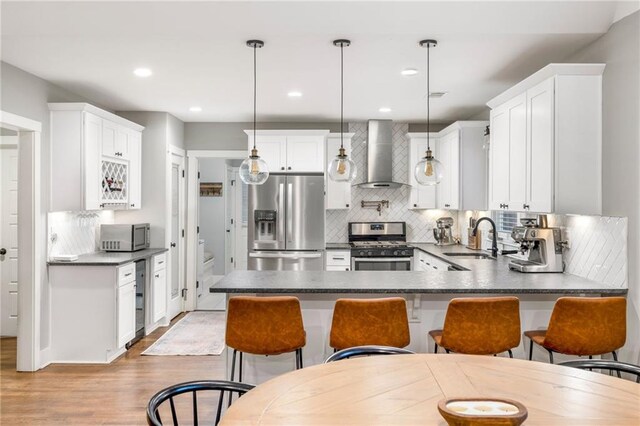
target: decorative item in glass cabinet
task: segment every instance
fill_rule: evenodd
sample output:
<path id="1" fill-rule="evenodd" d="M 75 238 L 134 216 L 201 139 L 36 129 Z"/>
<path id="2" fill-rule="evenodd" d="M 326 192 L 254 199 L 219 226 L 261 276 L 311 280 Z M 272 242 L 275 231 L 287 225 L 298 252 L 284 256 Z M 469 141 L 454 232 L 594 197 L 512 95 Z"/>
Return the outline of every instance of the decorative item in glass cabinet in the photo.
<path id="1" fill-rule="evenodd" d="M 338 182 L 350 182 L 354 180 L 357 174 L 357 166 L 347 155 L 343 144 L 344 116 L 344 71 L 343 50 L 350 45 L 350 41 L 345 39 L 340 39 L 332 41 L 334 45 L 340 48 L 340 68 L 341 76 L 340 85 L 341 89 L 340 94 L 341 113 L 340 120 L 340 139 L 341 143 L 338 154 L 330 163 L 328 169 L 328 173 L 331 180 Z"/>
<path id="2" fill-rule="evenodd" d="M 433 155 L 430 146 L 430 65 L 430 48 L 438 45 L 436 40 L 427 39 L 419 42 L 420 46 L 427 49 L 426 73 L 427 99 L 426 105 L 427 115 L 427 149 L 425 155 L 417 164 L 414 169 L 414 174 L 417 182 L 421 185 L 436 185 L 440 183 L 444 175 L 444 166 Z"/>
<path id="3" fill-rule="evenodd" d="M 261 185 L 268 179 L 269 173 L 268 167 L 265 161 L 259 157 L 256 145 L 256 117 L 257 83 L 256 60 L 256 55 L 257 49 L 264 47 L 264 42 L 259 40 L 250 40 L 245 44 L 253 49 L 253 84 L 253 143 L 253 147 L 251 151 L 251 155 L 243 161 L 239 169 L 239 174 L 240 178 L 244 183 L 254 185 Z"/>

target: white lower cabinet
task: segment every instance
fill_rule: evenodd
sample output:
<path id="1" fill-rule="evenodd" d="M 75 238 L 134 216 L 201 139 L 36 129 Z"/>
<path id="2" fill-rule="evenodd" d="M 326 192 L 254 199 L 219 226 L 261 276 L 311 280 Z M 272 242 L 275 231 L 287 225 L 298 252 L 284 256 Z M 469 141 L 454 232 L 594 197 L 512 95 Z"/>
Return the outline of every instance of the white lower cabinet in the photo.
<path id="1" fill-rule="evenodd" d="M 430 271 L 435 270 L 444 271 L 448 271 L 450 264 L 436 257 L 426 253 L 420 250 L 416 249 L 414 252 L 414 271 Z"/>
<path id="2" fill-rule="evenodd" d="M 117 344 L 120 348 L 133 339 L 135 336 L 136 307 L 135 280 L 119 287 L 117 291 Z"/>
<path id="3" fill-rule="evenodd" d="M 351 256 L 349 250 L 327 250 L 326 255 L 326 260 L 325 271 L 351 271 Z"/>
<path id="4" fill-rule="evenodd" d="M 154 260 L 150 263 L 153 265 L 152 284 L 152 320 L 154 323 L 166 316 L 167 308 L 167 295 L 168 289 L 167 289 L 166 266 L 166 254 L 162 254 L 160 255 L 154 256 Z"/>

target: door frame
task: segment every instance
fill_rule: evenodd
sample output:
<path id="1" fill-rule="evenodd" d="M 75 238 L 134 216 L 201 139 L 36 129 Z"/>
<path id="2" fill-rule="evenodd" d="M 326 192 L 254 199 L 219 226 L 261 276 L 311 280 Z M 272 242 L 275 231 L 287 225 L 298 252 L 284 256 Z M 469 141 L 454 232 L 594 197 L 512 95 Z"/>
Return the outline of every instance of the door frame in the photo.
<path id="1" fill-rule="evenodd" d="M 177 313 L 170 311 L 172 297 L 171 292 L 173 274 L 173 263 L 171 250 L 172 224 L 172 178 L 171 174 L 174 155 L 182 158 L 182 170 L 184 174 L 180 181 L 179 218 L 179 228 L 185 230 L 186 235 L 186 179 L 186 154 L 185 150 L 169 144 L 167 152 L 166 197 L 165 196 L 167 213 L 165 225 L 165 247 L 169 247 L 169 259 L 167 267 L 167 274 L 169 279 L 167 281 L 167 311 L 164 324 L 168 325 L 172 318 L 180 313 L 185 311 L 185 301 L 182 300 L 180 309 Z M 179 245 L 178 258 L 179 270 L 177 275 L 184 280 L 185 276 L 185 250 L 186 240 L 185 235 Z M 185 286 L 183 281 L 182 286 L 179 286 L 179 294 Z"/>
<path id="2" fill-rule="evenodd" d="M 229 227 L 231 230 L 232 238 L 228 238 L 225 231 L 225 256 L 224 260 L 225 264 L 225 275 L 229 273 L 229 266 L 233 257 L 235 264 L 236 250 L 236 239 L 237 237 L 235 228 L 236 222 L 236 202 L 235 185 L 231 185 L 230 183 L 235 180 L 235 172 L 239 168 L 226 165 L 225 170 L 225 184 L 227 187 L 223 193 L 225 209 L 225 227 Z M 227 240 L 229 240 L 230 250 L 227 250 Z M 230 207 L 232 211 L 231 216 L 229 211 Z M 233 224 L 229 222 L 233 220 Z M 235 266 L 234 264 L 233 270 L 235 270 Z M 231 203 L 231 197 L 233 200 Z"/>
<path id="3" fill-rule="evenodd" d="M 197 303 L 196 283 L 197 277 L 198 222 L 198 204 L 199 190 L 198 163 L 199 159 L 213 158 L 224 159 L 242 159 L 246 158 L 248 154 L 248 150 L 187 150 L 187 218 L 186 235 L 187 239 L 186 244 L 186 278 L 187 298 L 185 302 L 185 311 L 192 311 L 196 309 Z"/>
<path id="4" fill-rule="evenodd" d="M 22 247 L 18 260 L 18 305 L 19 319 L 17 329 L 17 352 L 16 359 L 18 371 L 35 371 L 42 367 L 42 360 L 40 343 L 41 325 L 41 288 L 43 283 L 42 279 L 46 277 L 43 250 L 46 237 L 44 233 L 46 214 L 42 209 L 41 198 L 41 123 L 27 118 L 0 110 L 0 126 L 18 132 L 18 155 L 19 169 L 18 185 L 19 197 L 18 246 Z"/>

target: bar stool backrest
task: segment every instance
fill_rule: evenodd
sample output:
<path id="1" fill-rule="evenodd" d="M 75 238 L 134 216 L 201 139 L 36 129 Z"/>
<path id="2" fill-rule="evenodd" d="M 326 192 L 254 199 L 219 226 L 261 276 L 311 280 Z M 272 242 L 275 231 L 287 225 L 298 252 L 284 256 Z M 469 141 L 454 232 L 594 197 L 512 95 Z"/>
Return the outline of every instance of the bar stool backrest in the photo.
<path id="1" fill-rule="evenodd" d="M 229 299 L 228 305 L 225 341 L 228 346 L 242 352 L 261 355 L 275 355 L 294 351 L 304 346 L 306 342 L 306 337 L 299 300 L 295 297 L 284 296 L 280 297 L 265 297 L 240 296 Z"/>
<path id="2" fill-rule="evenodd" d="M 330 335 L 330 346 L 338 350 L 356 346 L 367 346 L 371 345 L 396 347 L 401 348 L 407 346 L 410 342 L 409 327 L 405 299 L 398 297 L 390 298 L 364 299 L 338 299 L 335 304 Z"/>
<path id="3" fill-rule="evenodd" d="M 507 351 L 519 345 L 521 336 L 520 325 L 519 300 L 517 297 L 488 297 L 486 298 L 458 298 L 452 299 L 448 306 L 446 314 L 442 333 L 441 346 L 446 348 L 456 353 L 484 355 L 495 354 Z"/>
<path id="4" fill-rule="evenodd" d="M 557 300 L 553 310 L 543 344 L 546 349 L 569 355 L 597 355 L 612 352 L 624 346 L 626 339 L 626 299 L 622 297 L 599 297 L 595 298 L 577 297 L 562 297 Z"/>

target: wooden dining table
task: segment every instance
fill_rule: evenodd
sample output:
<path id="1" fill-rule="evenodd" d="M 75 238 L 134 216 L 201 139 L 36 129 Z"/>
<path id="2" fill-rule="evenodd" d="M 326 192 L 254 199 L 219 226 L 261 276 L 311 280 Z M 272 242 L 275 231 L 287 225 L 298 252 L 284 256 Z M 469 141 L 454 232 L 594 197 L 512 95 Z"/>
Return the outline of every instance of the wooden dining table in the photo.
<path id="1" fill-rule="evenodd" d="M 365 357 L 355 358 L 309 367 L 279 376 L 258 386 L 234 402 L 221 421 L 221 425 L 447 425 L 437 410 L 438 400 L 457 397 L 504 398 L 521 402 L 528 410 L 527 425 L 640 425 L 640 384 L 605 374 L 538 362 L 500 357 L 445 354 L 416 354 Z"/>

